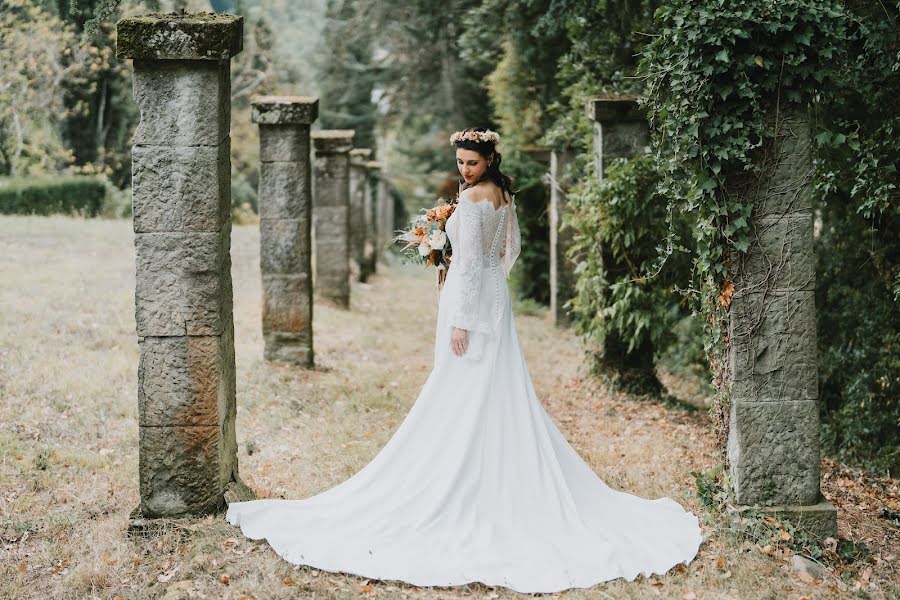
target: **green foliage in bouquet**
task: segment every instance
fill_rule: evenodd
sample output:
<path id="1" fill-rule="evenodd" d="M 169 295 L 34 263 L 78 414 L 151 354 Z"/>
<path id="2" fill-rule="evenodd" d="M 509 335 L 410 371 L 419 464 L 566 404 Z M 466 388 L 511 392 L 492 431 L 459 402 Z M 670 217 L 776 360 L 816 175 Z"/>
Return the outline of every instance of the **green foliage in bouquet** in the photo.
<path id="1" fill-rule="evenodd" d="M 456 206 L 441 199 L 438 205 L 430 209 L 424 210 L 411 221 L 407 229 L 399 231 L 397 236 L 391 242 L 405 245 L 399 251 L 401 262 L 419 264 L 445 269 L 449 266 L 447 259 L 451 255 L 452 251 L 449 239 L 446 233 L 446 223 Z"/>

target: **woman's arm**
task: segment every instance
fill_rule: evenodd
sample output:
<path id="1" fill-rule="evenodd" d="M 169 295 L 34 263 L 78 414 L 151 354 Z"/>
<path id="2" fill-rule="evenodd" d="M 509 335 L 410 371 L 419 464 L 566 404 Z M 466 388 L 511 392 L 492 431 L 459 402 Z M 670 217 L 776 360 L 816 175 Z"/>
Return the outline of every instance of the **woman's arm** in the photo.
<path id="1" fill-rule="evenodd" d="M 456 210 L 458 217 L 458 241 L 453 250 L 453 269 L 457 272 L 459 296 L 450 323 L 455 328 L 451 336 L 451 348 L 459 357 L 466 352 L 468 340 L 468 332 L 474 329 L 478 319 L 479 296 L 484 259 L 483 254 L 483 211 L 477 202 L 462 197 Z"/>

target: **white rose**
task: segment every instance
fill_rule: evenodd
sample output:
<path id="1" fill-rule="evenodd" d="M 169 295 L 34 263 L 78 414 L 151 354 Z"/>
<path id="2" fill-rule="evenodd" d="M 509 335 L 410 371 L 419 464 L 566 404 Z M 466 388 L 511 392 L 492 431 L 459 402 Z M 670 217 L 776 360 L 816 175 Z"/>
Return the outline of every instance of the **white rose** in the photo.
<path id="1" fill-rule="evenodd" d="M 423 241 L 418 247 L 418 251 L 421 256 L 425 257 L 429 255 L 431 251 L 431 249 L 427 241 Z"/>
<path id="2" fill-rule="evenodd" d="M 447 240 L 447 237 L 445 232 L 441 230 L 435 230 L 431 235 L 428 241 L 432 249 L 437 250 L 442 250 Z"/>

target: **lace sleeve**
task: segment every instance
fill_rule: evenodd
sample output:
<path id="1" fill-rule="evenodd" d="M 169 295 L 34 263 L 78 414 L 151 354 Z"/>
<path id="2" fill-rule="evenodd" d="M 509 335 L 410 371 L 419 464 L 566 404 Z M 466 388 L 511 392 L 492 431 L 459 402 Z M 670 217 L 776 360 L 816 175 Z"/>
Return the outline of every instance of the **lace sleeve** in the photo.
<path id="1" fill-rule="evenodd" d="M 456 210 L 458 221 L 458 247 L 454 246 L 452 268 L 456 270 L 459 280 L 459 296 L 455 311 L 451 321 L 452 326 L 470 331 L 475 329 L 478 318 L 478 306 L 482 272 L 485 260 L 483 246 L 483 212 L 478 204 L 472 201 L 461 200 Z"/>
<path id="2" fill-rule="evenodd" d="M 503 253 L 503 258 L 502 263 L 506 277 L 509 277 L 510 272 L 521 251 L 521 234 L 517 217 L 515 204 L 512 201 L 508 206 L 506 237 Z"/>

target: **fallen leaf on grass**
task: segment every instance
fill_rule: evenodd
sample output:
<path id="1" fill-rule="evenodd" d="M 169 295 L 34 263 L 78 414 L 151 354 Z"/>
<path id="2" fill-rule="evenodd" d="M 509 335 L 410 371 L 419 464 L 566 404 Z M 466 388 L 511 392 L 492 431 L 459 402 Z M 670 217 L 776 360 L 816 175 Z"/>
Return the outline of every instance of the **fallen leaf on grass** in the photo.
<path id="1" fill-rule="evenodd" d="M 289 577 L 285 577 L 282 581 L 283 584 L 288 586 L 293 585 L 295 583 L 293 579 Z"/>
<path id="2" fill-rule="evenodd" d="M 230 583 L 230 577 L 228 574 L 224 574 L 220 576 L 219 580 L 222 584 L 227 585 Z"/>
<path id="3" fill-rule="evenodd" d="M 175 574 L 179 569 L 181 565 L 177 565 L 167 573 L 160 574 L 157 579 L 160 582 L 164 583 L 170 581 Z"/>
<path id="4" fill-rule="evenodd" d="M 804 571 L 800 571 L 796 573 L 798 578 L 805 583 L 810 584 L 814 583 L 818 580 L 810 574 Z"/>

